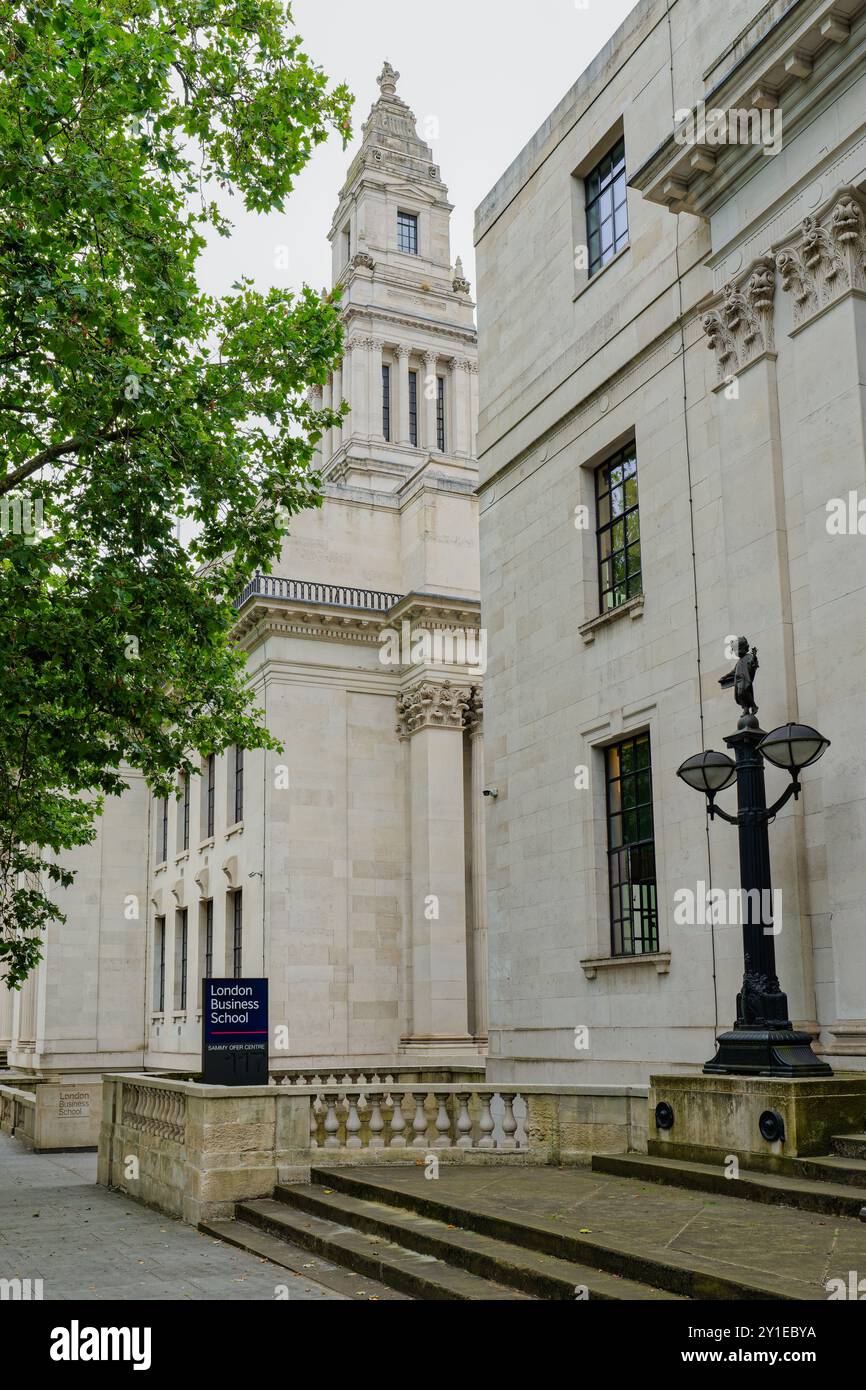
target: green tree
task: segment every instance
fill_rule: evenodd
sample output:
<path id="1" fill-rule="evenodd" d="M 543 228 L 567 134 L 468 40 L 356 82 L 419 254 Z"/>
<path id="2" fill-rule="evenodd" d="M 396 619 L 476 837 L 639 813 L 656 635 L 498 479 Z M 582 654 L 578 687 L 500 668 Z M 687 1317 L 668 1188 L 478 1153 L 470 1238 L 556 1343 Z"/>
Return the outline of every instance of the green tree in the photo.
<path id="1" fill-rule="evenodd" d="M 0 711 L 0 973 L 18 986 L 38 959 L 45 925 L 64 916 L 54 901 L 72 877 L 60 864 L 64 851 L 92 840 L 104 798 L 124 791 L 124 766 L 139 767 L 156 795 L 172 795 L 180 772 L 198 770 L 197 756 L 231 746 L 275 747 L 246 686 L 243 658 L 230 641 L 234 597 L 251 572 L 274 561 L 290 515 L 322 499 L 312 464 L 315 443 L 340 417 L 309 405 L 306 387 L 323 381 L 342 348 L 338 304 L 311 291 L 261 293 L 245 278 L 220 300 L 200 290 L 195 269 L 209 231 L 228 236 L 232 228 L 215 201 L 235 194 L 253 212 L 280 210 L 314 148 L 336 130 L 348 138 L 351 97 L 306 57 L 283 0 L 0 0 L 0 642 L 4 659 Z M 196 535 L 187 547 L 178 540 L 178 518 Z"/>

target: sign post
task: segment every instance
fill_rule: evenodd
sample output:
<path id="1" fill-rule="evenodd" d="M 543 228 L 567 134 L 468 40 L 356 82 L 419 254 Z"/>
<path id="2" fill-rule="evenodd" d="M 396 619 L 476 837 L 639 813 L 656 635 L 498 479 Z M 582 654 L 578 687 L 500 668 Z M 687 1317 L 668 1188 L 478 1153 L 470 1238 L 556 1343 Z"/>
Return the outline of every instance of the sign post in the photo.
<path id="1" fill-rule="evenodd" d="M 203 979 L 202 1080 L 205 1085 L 267 1085 L 269 1044 L 268 1013 L 268 981 L 264 979 L 212 979 Z"/>

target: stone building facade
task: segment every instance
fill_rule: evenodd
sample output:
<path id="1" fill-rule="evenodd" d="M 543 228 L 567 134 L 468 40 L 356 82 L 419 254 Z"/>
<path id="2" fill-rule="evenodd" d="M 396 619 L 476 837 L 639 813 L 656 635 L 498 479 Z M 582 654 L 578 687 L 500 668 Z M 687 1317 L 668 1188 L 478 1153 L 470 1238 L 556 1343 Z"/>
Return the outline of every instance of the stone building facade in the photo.
<path id="1" fill-rule="evenodd" d="M 238 602 L 237 639 L 247 654 L 251 686 L 283 753 L 230 752 L 212 761 L 168 804 L 155 803 L 140 781 L 102 816 L 97 843 L 75 857 L 79 877 L 62 902 L 69 921 L 49 932 L 44 961 L 19 996 L 0 997 L 0 1042 L 13 1066 L 26 1069 L 195 1068 L 200 1054 L 200 980 L 203 974 L 268 976 L 274 1066 L 388 1065 L 403 1059 L 477 1060 L 486 1047 L 486 963 L 482 778 L 484 644 L 480 637 L 475 440 L 477 377 L 474 307 L 461 265 L 451 261 L 447 188 L 387 62 L 332 224 L 333 282 L 344 286 L 345 357 L 321 394 L 328 405 L 347 400 L 351 411 L 320 445 L 325 504 L 295 518 L 274 575 L 253 577 Z"/>
<path id="2" fill-rule="evenodd" d="M 795 720 L 817 727 L 833 744 L 770 830 L 774 886 L 782 895 L 775 954 L 794 1020 L 816 1038 L 815 1050 L 836 1068 L 866 1069 L 866 746 L 866 8 L 861 0 L 736 0 L 641 1 L 478 208 L 476 223 L 481 399 L 479 426 L 482 606 L 491 646 L 486 690 L 488 779 L 500 790 L 488 822 L 491 1081 L 642 1081 L 650 1072 L 711 1059 L 715 1032 L 730 1028 L 743 971 L 741 928 L 732 913 L 700 911 L 704 892 L 739 888 L 736 830 L 706 818 L 704 805 L 675 776 L 681 762 L 704 749 L 723 749 L 739 712 L 721 681 L 732 669 L 739 634 L 758 649 L 757 701 L 764 730 Z M 787 778 L 768 765 L 768 796 L 780 795 Z"/>

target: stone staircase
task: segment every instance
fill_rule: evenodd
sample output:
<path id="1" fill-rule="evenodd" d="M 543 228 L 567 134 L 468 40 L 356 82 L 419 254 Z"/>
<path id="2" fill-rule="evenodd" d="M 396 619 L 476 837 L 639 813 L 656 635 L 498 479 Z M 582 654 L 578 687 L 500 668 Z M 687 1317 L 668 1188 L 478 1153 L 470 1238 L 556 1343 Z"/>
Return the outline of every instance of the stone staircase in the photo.
<path id="1" fill-rule="evenodd" d="M 784 1159 L 784 1173 L 769 1173 L 741 1167 L 737 1180 L 730 1179 L 719 1165 L 643 1154 L 595 1155 L 592 1162 L 593 1171 L 760 1202 L 793 1207 L 802 1211 L 866 1220 L 866 1137 L 865 1133 L 832 1136 L 830 1154 L 822 1156 Z"/>
<path id="2" fill-rule="evenodd" d="M 646 1283 L 582 1258 L 587 1252 L 570 1246 L 556 1231 L 552 1236 L 518 1223 L 491 1223 L 489 1218 L 465 1205 L 458 1211 L 439 1199 L 394 1190 L 381 1172 L 345 1169 L 312 1169 L 310 1185 L 277 1186 L 273 1198 L 238 1203 L 235 1221 L 203 1221 L 202 1231 L 280 1264 L 280 1248 L 289 1242 L 419 1300 L 501 1301 L 598 1299 L 613 1300 L 679 1300 L 685 1295 Z"/>

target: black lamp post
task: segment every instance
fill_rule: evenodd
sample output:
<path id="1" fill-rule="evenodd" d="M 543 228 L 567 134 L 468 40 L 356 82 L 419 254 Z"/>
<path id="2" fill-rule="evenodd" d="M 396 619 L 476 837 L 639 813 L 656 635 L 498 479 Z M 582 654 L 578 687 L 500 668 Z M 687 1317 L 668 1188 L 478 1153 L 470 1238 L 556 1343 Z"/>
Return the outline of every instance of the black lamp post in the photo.
<path id="1" fill-rule="evenodd" d="M 684 761 L 677 774 L 688 785 L 707 794 L 710 818 L 717 816 L 738 828 L 741 887 L 744 906 L 743 919 L 744 973 L 734 1028 L 717 1039 L 718 1054 L 702 1068 L 705 1073 L 768 1075 L 786 1077 L 807 1077 L 833 1074 L 830 1066 L 814 1055 L 809 1034 L 794 1030 L 788 1014 L 787 996 L 782 990 L 776 973 L 768 827 L 782 807 L 800 793 L 799 771 L 817 761 L 831 744 L 818 731 L 802 724 L 788 724 L 767 734 L 759 728 L 753 682 L 758 666 L 757 651 L 739 638 L 737 668 L 720 682 L 724 688 L 734 688 L 734 698 L 743 711 L 736 732 L 724 739 L 736 758 L 710 750 Z M 766 806 L 764 759 L 789 772 L 793 781 L 771 807 Z M 738 815 L 732 816 L 715 805 L 715 796 L 736 781 L 738 794 Z"/>

